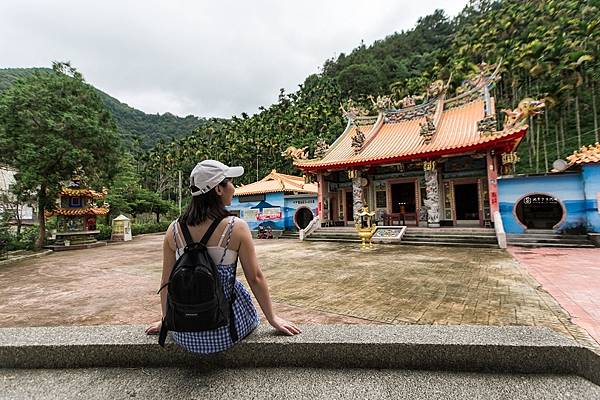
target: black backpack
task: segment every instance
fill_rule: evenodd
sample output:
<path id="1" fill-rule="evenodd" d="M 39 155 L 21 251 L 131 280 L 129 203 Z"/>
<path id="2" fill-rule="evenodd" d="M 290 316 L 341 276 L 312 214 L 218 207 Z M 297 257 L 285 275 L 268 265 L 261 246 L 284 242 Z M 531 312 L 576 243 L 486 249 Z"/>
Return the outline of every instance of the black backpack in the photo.
<path id="1" fill-rule="evenodd" d="M 169 281 L 159 289 L 159 293 L 164 287 L 168 286 L 166 313 L 162 322 L 158 343 L 164 347 L 167 331 L 186 332 L 196 332 L 210 330 L 229 325 L 230 334 L 233 342 L 237 342 L 238 337 L 234 322 L 234 315 L 232 307 L 235 297 L 235 291 L 233 291 L 230 301 L 226 299 L 216 266 L 207 249 L 206 244 L 223 218 L 219 218 L 213 222 L 200 242 L 193 242 L 189 229 L 183 221 L 177 220 L 186 242 L 186 246 L 183 253 L 176 262 L 170 274 Z"/>

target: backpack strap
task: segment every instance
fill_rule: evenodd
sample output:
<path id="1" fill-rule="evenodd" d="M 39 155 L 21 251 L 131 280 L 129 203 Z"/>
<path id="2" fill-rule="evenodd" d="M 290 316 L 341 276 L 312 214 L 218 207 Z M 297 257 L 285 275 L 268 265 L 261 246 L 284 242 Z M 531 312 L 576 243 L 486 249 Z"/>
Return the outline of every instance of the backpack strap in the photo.
<path id="1" fill-rule="evenodd" d="M 236 300 L 235 284 L 236 282 L 237 258 L 233 268 L 233 277 L 232 290 L 229 305 L 230 312 L 229 323 L 229 330 L 231 339 L 234 344 L 239 340 L 239 336 L 235 324 L 235 313 L 233 307 L 234 303 Z M 235 220 L 235 216 L 233 216 L 228 226 L 227 233 L 228 234 L 227 241 L 224 247 L 224 251 L 219 265 L 221 265 L 225 257 L 231 238 L 232 231 Z"/>
<path id="2" fill-rule="evenodd" d="M 210 226 L 202 238 L 200 243 L 206 245 L 208 241 L 224 217 L 215 219 Z M 178 221 L 182 233 L 185 239 L 186 247 L 194 243 L 194 242 L 188 227 L 180 218 Z"/>
<path id="3" fill-rule="evenodd" d="M 235 216 L 233 216 L 227 227 L 224 231 L 218 246 L 221 246 L 223 238 L 224 238 L 226 234 L 228 235 L 227 240 L 225 246 L 223 246 L 224 248 L 223 254 L 218 265 L 222 265 L 223 262 L 228 249 L 229 244 L 231 239 L 231 235 L 233 227 L 233 225 L 235 221 Z M 234 279 L 235 277 L 235 270 L 234 272 Z"/>
<path id="4" fill-rule="evenodd" d="M 159 345 L 164 348 L 164 346 L 168 330 L 167 326 L 166 325 L 166 319 L 163 319 L 161 325 L 158 341 Z"/>
<path id="5" fill-rule="evenodd" d="M 204 236 L 203 237 L 200 242 L 205 245 L 206 245 L 208 241 L 220 223 L 225 217 L 226 216 L 222 216 L 222 217 L 215 219 L 208 229 Z"/>

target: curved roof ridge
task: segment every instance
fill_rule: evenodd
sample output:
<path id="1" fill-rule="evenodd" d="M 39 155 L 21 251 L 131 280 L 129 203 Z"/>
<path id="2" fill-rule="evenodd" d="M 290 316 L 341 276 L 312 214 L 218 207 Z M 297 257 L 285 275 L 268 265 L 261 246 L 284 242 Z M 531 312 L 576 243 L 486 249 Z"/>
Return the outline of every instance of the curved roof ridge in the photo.
<path id="1" fill-rule="evenodd" d="M 360 152 L 359 153 L 366 149 L 368 145 L 372 142 L 377 135 L 383 125 L 384 121 L 384 114 L 385 113 L 382 112 L 378 113 L 378 117 L 374 125 L 373 126 L 367 134 L 366 133 L 367 138 L 364 143 Z"/>

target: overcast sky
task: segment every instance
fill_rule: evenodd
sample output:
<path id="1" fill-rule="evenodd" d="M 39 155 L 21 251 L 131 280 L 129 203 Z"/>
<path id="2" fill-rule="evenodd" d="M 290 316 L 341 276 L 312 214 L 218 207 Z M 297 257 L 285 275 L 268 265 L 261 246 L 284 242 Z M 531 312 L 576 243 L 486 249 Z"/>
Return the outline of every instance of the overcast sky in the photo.
<path id="1" fill-rule="evenodd" d="M 261 106 L 268 106 L 276 101 L 280 87 L 294 92 L 309 74 L 318 72 L 325 60 L 349 52 L 363 41 L 368 45 L 397 31 L 412 29 L 418 19 L 441 7 L 449 16 L 456 16 L 468 0 L 383 0 L 361 1 L 349 0 L 255 1 L 149 0 L 130 1 L 122 0 L 0 0 L 0 68 L 27 67 L 50 67 L 52 61 L 69 61 L 82 72 L 87 81 L 119 100 L 148 113 L 170 112 L 181 116 L 228 117 L 245 112 L 252 115 Z"/>

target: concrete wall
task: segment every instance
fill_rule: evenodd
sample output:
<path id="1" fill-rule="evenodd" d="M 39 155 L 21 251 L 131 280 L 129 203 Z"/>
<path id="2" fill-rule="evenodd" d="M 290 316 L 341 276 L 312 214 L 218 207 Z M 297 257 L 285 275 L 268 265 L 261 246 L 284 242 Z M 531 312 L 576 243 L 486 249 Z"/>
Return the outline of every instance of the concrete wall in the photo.
<path id="1" fill-rule="evenodd" d="M 592 232 L 600 232 L 600 212 L 599 208 L 600 194 L 600 164 L 595 164 L 591 165 L 585 165 L 582 169 L 582 176 L 584 187 L 586 216 L 587 218 L 588 230 Z"/>
<path id="2" fill-rule="evenodd" d="M 523 233 L 526 229 L 517 219 L 515 211 L 516 204 L 525 196 L 538 193 L 548 195 L 556 198 L 566 211 L 566 214 L 556 228 L 556 230 L 587 224 L 588 216 L 584 191 L 584 184 L 581 174 L 577 173 L 563 174 L 537 176 L 507 177 L 498 178 L 498 192 L 500 211 L 505 231 L 509 233 Z"/>
<path id="3" fill-rule="evenodd" d="M 297 229 L 294 223 L 294 216 L 297 209 L 303 207 L 308 207 L 316 216 L 317 208 L 317 195 L 293 195 L 285 196 L 283 192 L 277 192 L 275 193 L 266 193 L 264 202 L 255 201 L 253 202 L 244 202 L 240 203 L 238 196 L 234 196 L 232 203 L 228 208 L 231 211 L 235 211 L 239 212 L 241 218 L 247 222 L 251 230 L 257 230 L 260 225 L 269 226 L 273 229 L 278 230 L 295 230 Z M 268 207 L 261 207 L 266 205 Z"/>
<path id="4" fill-rule="evenodd" d="M 299 208 L 306 207 L 313 213 L 313 217 L 317 215 L 318 200 L 318 196 L 316 195 L 290 195 L 284 197 L 285 209 L 285 223 L 286 229 L 291 230 L 296 230 L 297 228 L 294 222 L 294 217 L 296 212 Z"/>

